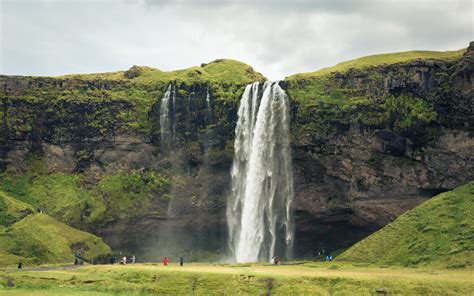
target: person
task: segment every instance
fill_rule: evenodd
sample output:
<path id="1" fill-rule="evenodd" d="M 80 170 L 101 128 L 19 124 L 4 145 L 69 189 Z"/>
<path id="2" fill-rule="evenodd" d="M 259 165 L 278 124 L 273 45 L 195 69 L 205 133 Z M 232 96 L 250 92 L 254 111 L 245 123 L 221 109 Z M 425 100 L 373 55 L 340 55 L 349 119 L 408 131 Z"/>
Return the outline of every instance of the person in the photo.
<path id="1" fill-rule="evenodd" d="M 135 259 L 136 261 L 135 255 L 132 255 L 131 260 L 133 265 L 134 263 L 135 265 Z"/>
<path id="2" fill-rule="evenodd" d="M 164 257 L 163 262 L 164 266 L 167 266 L 168 265 L 168 261 L 167 257 Z"/>
<path id="3" fill-rule="evenodd" d="M 275 263 L 273 264 L 278 265 L 280 260 L 278 256 L 275 256 L 274 261 Z"/>
<path id="4" fill-rule="evenodd" d="M 74 252 L 74 258 L 75 256 L 74 265 L 77 265 L 82 264 L 81 259 L 80 253 L 76 252 Z"/>
<path id="5" fill-rule="evenodd" d="M 122 264 L 126 265 L 127 263 L 127 257 L 125 256 L 123 256 L 122 260 Z"/>
<path id="6" fill-rule="evenodd" d="M 333 260 L 333 256 L 331 255 L 329 255 L 329 261 L 332 261 Z"/>
<path id="7" fill-rule="evenodd" d="M 184 264 L 184 258 L 181 256 L 179 259 L 180 266 L 183 266 Z"/>
<path id="8" fill-rule="evenodd" d="M 275 263 L 275 257 L 274 255 L 271 259 L 271 264 L 274 265 Z"/>
<path id="9" fill-rule="evenodd" d="M 23 264 L 21 260 L 18 262 L 18 269 L 22 269 L 22 264 Z"/>

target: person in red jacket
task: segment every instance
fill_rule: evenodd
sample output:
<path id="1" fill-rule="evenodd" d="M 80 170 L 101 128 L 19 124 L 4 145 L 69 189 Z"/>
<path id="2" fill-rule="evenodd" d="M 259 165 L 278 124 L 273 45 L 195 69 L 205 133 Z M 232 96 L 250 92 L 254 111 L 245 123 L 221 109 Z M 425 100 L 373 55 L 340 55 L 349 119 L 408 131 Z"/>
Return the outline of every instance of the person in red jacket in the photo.
<path id="1" fill-rule="evenodd" d="M 164 257 L 163 262 L 164 266 L 167 266 L 169 261 L 168 261 L 167 257 Z"/>

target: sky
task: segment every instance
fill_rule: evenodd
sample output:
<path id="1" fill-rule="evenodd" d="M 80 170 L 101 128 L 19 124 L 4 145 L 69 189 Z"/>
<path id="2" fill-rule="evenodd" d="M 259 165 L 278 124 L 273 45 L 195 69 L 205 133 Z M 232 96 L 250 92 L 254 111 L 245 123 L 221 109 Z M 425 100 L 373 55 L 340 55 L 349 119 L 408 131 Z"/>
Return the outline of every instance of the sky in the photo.
<path id="1" fill-rule="evenodd" d="M 470 41 L 474 40 L 474 9 L 472 0 L 275 0 L 194 0 L 0 0 L 0 74 L 41 75 L 52 76 L 73 73 L 89 73 L 125 70 L 134 65 L 144 65 L 166 70 L 174 70 L 198 65 L 220 58 L 231 58 L 247 63 L 271 80 L 277 80 L 296 73 L 312 71 L 346 60 L 372 54 L 418 49 L 423 50 L 454 50 L 467 47 Z"/>

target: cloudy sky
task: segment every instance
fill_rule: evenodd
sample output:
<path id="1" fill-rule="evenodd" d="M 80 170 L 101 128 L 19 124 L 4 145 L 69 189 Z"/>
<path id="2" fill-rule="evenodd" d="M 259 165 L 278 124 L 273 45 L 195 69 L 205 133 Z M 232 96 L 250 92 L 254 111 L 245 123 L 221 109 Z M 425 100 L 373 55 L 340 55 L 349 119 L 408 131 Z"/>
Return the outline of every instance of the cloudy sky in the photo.
<path id="1" fill-rule="evenodd" d="M 273 81 L 295 73 L 315 70 L 345 60 L 376 53 L 402 51 L 415 49 L 452 50 L 467 47 L 469 41 L 474 40 L 474 13 L 472 0 L 293 0 L 258 0 L 254 1 L 220 0 L 49 0 L 0 0 L 0 41 L 1 47 L 0 74 L 45 75 L 60 75 L 70 73 L 100 72 L 126 69 L 133 65 L 146 65 L 165 70 L 170 70 L 188 67 L 219 58 L 233 58 L 249 64 Z"/>

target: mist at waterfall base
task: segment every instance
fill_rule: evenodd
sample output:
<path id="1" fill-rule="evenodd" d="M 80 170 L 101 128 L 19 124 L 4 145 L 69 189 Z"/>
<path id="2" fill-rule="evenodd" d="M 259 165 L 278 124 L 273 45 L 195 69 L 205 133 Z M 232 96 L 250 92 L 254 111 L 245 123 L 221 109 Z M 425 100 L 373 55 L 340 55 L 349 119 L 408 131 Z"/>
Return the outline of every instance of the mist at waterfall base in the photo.
<path id="1" fill-rule="evenodd" d="M 272 256 L 278 256 L 283 260 L 292 258 L 294 230 L 292 214 L 290 210 L 293 197 L 293 181 L 289 140 L 289 99 L 278 83 L 266 82 L 247 85 L 236 110 L 236 120 L 233 164 L 220 172 L 221 179 L 212 178 L 208 181 L 227 188 L 227 204 L 211 218 L 221 221 L 208 227 L 188 227 L 195 224 L 186 214 L 187 209 L 183 205 L 183 198 L 187 199 L 187 206 L 193 197 L 191 192 L 183 192 L 179 185 L 172 187 L 168 194 L 172 197 L 161 205 L 164 210 L 159 217 L 146 226 L 149 236 L 143 241 L 136 242 L 145 261 L 157 261 L 165 256 L 177 259 L 183 255 L 187 261 L 211 261 L 242 262 L 269 261 Z M 204 86 L 199 89 L 189 89 L 189 95 L 182 95 L 175 83 L 169 83 L 160 99 L 160 104 L 157 110 L 159 117 L 157 133 L 163 157 L 167 162 L 173 175 L 194 174 L 192 165 L 184 162 L 183 150 L 179 148 L 182 143 L 189 143 L 182 136 L 193 134 L 187 125 L 196 114 L 202 117 L 198 121 L 205 125 L 212 124 L 214 100 L 208 86 Z M 211 168 L 205 161 L 209 158 L 205 154 L 199 172 Z M 199 137 L 202 153 L 206 154 L 206 140 Z M 192 216 L 204 224 L 210 221 L 206 217 Z M 203 190 L 201 195 L 205 198 L 206 194 Z"/>
<path id="2" fill-rule="evenodd" d="M 268 261 L 274 256 L 286 259 L 292 259 L 294 233 L 291 206 L 293 198 L 293 181 L 289 135 L 289 99 L 278 83 L 267 82 L 263 84 L 257 82 L 247 86 L 240 102 L 235 138 L 235 155 L 232 170 L 232 192 L 227 205 L 227 218 L 230 252 L 232 259 L 240 263 L 245 262 Z"/>

